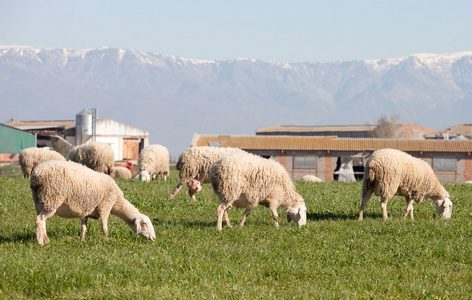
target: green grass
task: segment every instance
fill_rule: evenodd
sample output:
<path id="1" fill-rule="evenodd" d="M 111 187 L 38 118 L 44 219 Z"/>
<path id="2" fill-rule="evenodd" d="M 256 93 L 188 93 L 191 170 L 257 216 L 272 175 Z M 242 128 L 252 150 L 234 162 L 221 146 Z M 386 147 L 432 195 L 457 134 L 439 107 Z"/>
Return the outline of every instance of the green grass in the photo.
<path id="1" fill-rule="evenodd" d="M 402 219 L 406 203 L 400 198 L 390 199 L 388 207 L 390 220 L 382 221 L 378 196 L 369 201 L 362 223 L 357 220 L 360 203 L 361 183 L 296 183 L 298 192 L 306 199 L 308 224 L 300 229 L 285 220 L 286 212 L 280 208 L 280 228 L 275 230 L 269 209 L 261 206 L 254 209 L 242 229 L 238 225 L 244 210 L 232 209 L 229 214 L 234 227 L 216 231 L 216 208 L 219 203 L 208 184 L 197 196 L 198 202 L 192 202 L 184 187 L 172 202 L 167 200 L 178 179 L 174 168 L 166 184 L 161 180 L 150 183 L 116 180 L 128 199 L 153 220 L 157 238 L 155 242 L 147 241 L 132 233 L 123 221 L 114 216 L 109 219 L 109 238 L 102 235 L 99 221 L 90 220 L 86 240 L 80 241 L 80 220 L 54 217 L 46 222 L 51 243 L 41 247 L 36 244 L 34 219 L 36 215 L 29 188 L 29 181 L 19 176 L 0 176 L 0 299 L 30 298 L 89 299 L 294 299 L 466 299 L 472 296 L 472 186 L 463 184 L 447 184 L 454 206 L 451 220 L 440 220 L 431 200 L 415 205 L 415 221 Z"/>

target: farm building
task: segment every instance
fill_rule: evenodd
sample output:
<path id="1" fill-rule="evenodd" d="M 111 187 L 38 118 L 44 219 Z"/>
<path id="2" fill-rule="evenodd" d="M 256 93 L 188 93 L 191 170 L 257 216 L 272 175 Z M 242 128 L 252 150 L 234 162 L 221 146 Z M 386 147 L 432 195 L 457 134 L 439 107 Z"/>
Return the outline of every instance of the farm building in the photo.
<path id="1" fill-rule="evenodd" d="M 429 163 L 432 167 L 441 182 L 453 182 L 462 183 L 472 179 L 472 162 L 471 158 L 472 146 L 472 141 L 400 139 L 348 138 L 340 138 L 332 136 L 321 137 L 311 136 L 252 136 L 206 135 L 194 134 L 191 146 L 207 146 L 236 147 L 261 156 L 274 159 L 283 165 L 294 180 L 299 180 L 305 175 L 314 175 L 325 181 L 335 180 L 343 162 L 351 162 L 356 179 L 362 179 L 366 159 L 373 151 L 386 148 L 392 148 L 404 151 Z"/>
<path id="2" fill-rule="evenodd" d="M 73 146 L 92 141 L 102 142 L 110 145 L 114 152 L 116 161 L 125 160 L 134 160 L 138 159 L 140 150 L 149 144 L 149 132 L 141 129 L 137 128 L 109 119 L 94 119 L 92 114 L 87 109 L 76 115 L 76 121 L 13 121 L 6 124 L 8 125 L 37 135 L 37 147 L 53 147 L 53 139 L 57 136 L 65 140 Z"/>
<path id="3" fill-rule="evenodd" d="M 59 136 L 63 138 L 68 141 L 75 135 L 75 121 L 27 121 L 11 120 L 10 122 L 6 123 L 6 125 L 17 128 L 35 135 L 37 136 L 36 145 L 38 147 L 51 147 L 51 136 Z"/>
<path id="4" fill-rule="evenodd" d="M 438 131 L 434 133 L 429 134 L 424 137 L 427 139 L 441 139 L 450 140 L 448 139 L 455 140 L 472 140 L 472 124 L 462 124 L 455 126 L 441 130 Z"/>
<path id="5" fill-rule="evenodd" d="M 18 161 L 18 154 L 24 149 L 30 147 L 34 147 L 36 143 L 36 139 L 35 135 L 4 124 L 0 124 L 0 162 L 11 161 Z"/>
<path id="6" fill-rule="evenodd" d="M 302 136 L 333 136 L 349 138 L 370 138 L 374 136 L 373 132 L 377 125 L 349 125 L 327 126 L 302 126 L 280 125 L 257 130 L 256 131 L 256 135 L 279 135 Z M 408 123 L 406 124 L 399 124 L 395 126 L 395 138 L 418 139 L 423 139 L 427 135 L 435 133 L 436 130 Z"/>

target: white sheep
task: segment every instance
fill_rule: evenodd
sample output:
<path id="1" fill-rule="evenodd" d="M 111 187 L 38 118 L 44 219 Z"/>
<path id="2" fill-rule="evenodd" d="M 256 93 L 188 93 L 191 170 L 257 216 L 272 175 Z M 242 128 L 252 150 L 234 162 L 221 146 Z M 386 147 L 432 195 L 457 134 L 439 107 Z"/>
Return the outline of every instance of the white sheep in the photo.
<path id="1" fill-rule="evenodd" d="M 29 178 L 33 169 L 38 165 L 44 162 L 51 160 L 65 160 L 64 156 L 59 153 L 55 151 L 42 148 L 30 147 L 32 148 L 27 148 L 22 150 L 19 155 L 19 163 L 21 167 L 24 177 Z"/>
<path id="2" fill-rule="evenodd" d="M 116 178 L 131 179 L 133 174 L 131 170 L 125 167 L 115 167 L 117 166 L 113 167 L 111 172 L 110 175 L 112 178 Z"/>
<path id="3" fill-rule="evenodd" d="M 97 142 L 92 142 L 80 145 L 75 147 L 70 150 L 66 158 L 67 161 L 71 161 L 79 163 L 84 165 L 95 171 L 107 174 L 110 174 L 114 166 L 114 152 L 108 144 Z"/>
<path id="4" fill-rule="evenodd" d="M 88 218 L 100 219 L 104 236 L 108 235 L 107 221 L 110 214 L 118 216 L 130 227 L 133 232 L 145 238 L 155 240 L 155 233 L 150 218 L 141 213 L 129 201 L 125 199 L 122 191 L 110 176 L 92 170 L 78 163 L 67 161 L 49 161 L 39 165 L 33 170 L 30 181 L 30 186 L 37 213 L 36 222 L 36 234 L 38 244 L 42 245 L 49 242 L 46 230 L 46 219 L 51 218 L 54 214 L 64 218 L 81 218 L 81 240 L 85 239 Z"/>
<path id="5" fill-rule="evenodd" d="M 240 224 L 242 227 L 252 208 L 260 204 L 267 207 L 271 210 L 276 228 L 278 228 L 278 219 L 277 208 L 282 207 L 286 209 L 288 221 L 294 220 L 297 225 L 301 226 L 306 224 L 306 207 L 303 198 L 296 191 L 295 187 L 288 174 L 285 168 L 276 161 L 247 153 L 232 153 L 222 157 L 215 162 L 211 169 L 211 181 L 213 189 L 221 202 L 217 209 L 217 229 L 222 231 L 222 217 L 225 216 L 227 226 L 231 227 L 228 216 L 228 210 L 233 206 L 240 208 L 245 208 L 245 213 Z"/>
<path id="6" fill-rule="evenodd" d="M 323 182 L 320 178 L 314 175 L 305 175 L 302 177 L 302 181 L 307 182 Z"/>
<path id="7" fill-rule="evenodd" d="M 421 203 L 424 198 L 431 199 L 435 202 L 436 208 L 441 218 L 450 218 L 452 210 L 452 203 L 449 198 L 449 194 L 438 180 L 430 166 L 424 161 L 401 151 L 392 149 L 382 149 L 374 152 L 367 161 L 364 173 L 364 177 L 362 193 L 362 202 L 359 216 L 359 220 L 363 220 L 363 213 L 367 203 L 373 193 L 377 196 L 381 196 L 381 204 L 383 219 L 388 219 L 387 208 L 387 201 L 395 195 L 404 196 L 407 203 L 407 207 L 404 216 L 405 219 L 408 213 L 413 220 L 413 202 Z"/>
<path id="8" fill-rule="evenodd" d="M 169 174 L 170 168 L 170 158 L 168 150 L 165 146 L 156 144 L 154 145 L 149 145 L 142 149 L 139 155 L 138 165 L 140 171 L 138 175 L 139 180 L 148 182 L 155 179 L 157 177 L 163 177 L 165 182 Z"/>
<path id="9" fill-rule="evenodd" d="M 238 148 L 222 147 L 212 147 L 204 146 L 202 147 L 191 147 L 182 152 L 176 165 L 176 169 L 179 170 L 179 175 L 180 181 L 174 188 L 172 193 L 169 198 L 169 200 L 173 199 L 184 185 L 188 185 L 189 189 L 189 194 L 193 201 L 196 201 L 195 193 L 201 190 L 203 184 L 210 183 L 210 171 L 211 167 L 215 161 L 224 155 L 235 152 L 240 153 L 244 151 Z"/>

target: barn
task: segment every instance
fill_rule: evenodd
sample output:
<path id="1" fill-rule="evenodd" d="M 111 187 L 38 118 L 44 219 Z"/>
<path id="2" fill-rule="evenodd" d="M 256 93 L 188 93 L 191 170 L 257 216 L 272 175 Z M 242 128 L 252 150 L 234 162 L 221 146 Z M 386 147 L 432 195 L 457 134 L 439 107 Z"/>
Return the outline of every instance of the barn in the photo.
<path id="1" fill-rule="evenodd" d="M 134 160 L 138 159 L 140 150 L 149 144 L 149 132 L 111 119 L 98 119 L 96 114 L 86 109 L 76 115 L 76 120 L 50 121 L 25 121 L 13 120 L 6 125 L 23 130 L 37 135 L 37 140 L 36 147 L 49 147 L 54 148 L 53 143 L 55 137 L 59 137 L 68 142 L 72 146 L 94 141 L 105 143 L 110 145 L 114 152 L 116 161 L 125 160 Z"/>
<path id="2" fill-rule="evenodd" d="M 3 162 L 17 161 L 19 153 L 25 148 L 34 147 L 36 144 L 36 139 L 35 135 L 18 129 L 10 126 L 6 125 L 0 123 L 0 161 Z"/>
<path id="3" fill-rule="evenodd" d="M 471 158 L 472 146 L 472 140 L 435 140 L 413 139 L 386 139 L 364 138 L 341 138 L 334 136 L 267 136 L 210 135 L 194 134 L 190 146 L 207 146 L 236 147 L 258 155 L 276 160 L 286 168 L 292 179 L 299 180 L 305 175 L 314 175 L 325 181 L 335 181 L 343 160 L 351 162 L 356 179 L 362 179 L 365 163 L 369 155 L 376 150 L 387 148 L 394 148 L 408 153 L 425 161 L 430 164 L 441 182 L 463 183 L 472 179 L 472 162 Z"/>

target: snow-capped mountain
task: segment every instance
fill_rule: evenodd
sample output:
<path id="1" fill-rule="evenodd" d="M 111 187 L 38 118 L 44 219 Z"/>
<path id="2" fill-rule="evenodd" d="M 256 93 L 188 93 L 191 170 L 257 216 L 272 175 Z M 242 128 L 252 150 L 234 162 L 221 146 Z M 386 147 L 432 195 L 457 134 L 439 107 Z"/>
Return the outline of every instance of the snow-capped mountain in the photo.
<path id="1" fill-rule="evenodd" d="M 472 51 L 452 54 L 419 54 L 397 59 L 346 61 L 327 63 L 308 62 L 304 63 L 265 62 L 249 59 L 237 59 L 225 61 L 205 61 L 108 47 L 87 50 L 55 49 L 15 46 L 0 46 L 0 98 L 2 105 L 0 112 L 0 123 L 13 118 L 21 120 L 51 120 L 72 119 L 84 108 L 98 108 L 101 116 L 150 131 L 151 142 L 166 145 L 174 157 L 188 147 L 194 132 L 209 134 L 254 134 L 256 129 L 277 125 L 310 125 L 373 124 L 380 116 L 397 114 L 401 121 L 438 129 L 463 123 L 472 123 Z"/>

